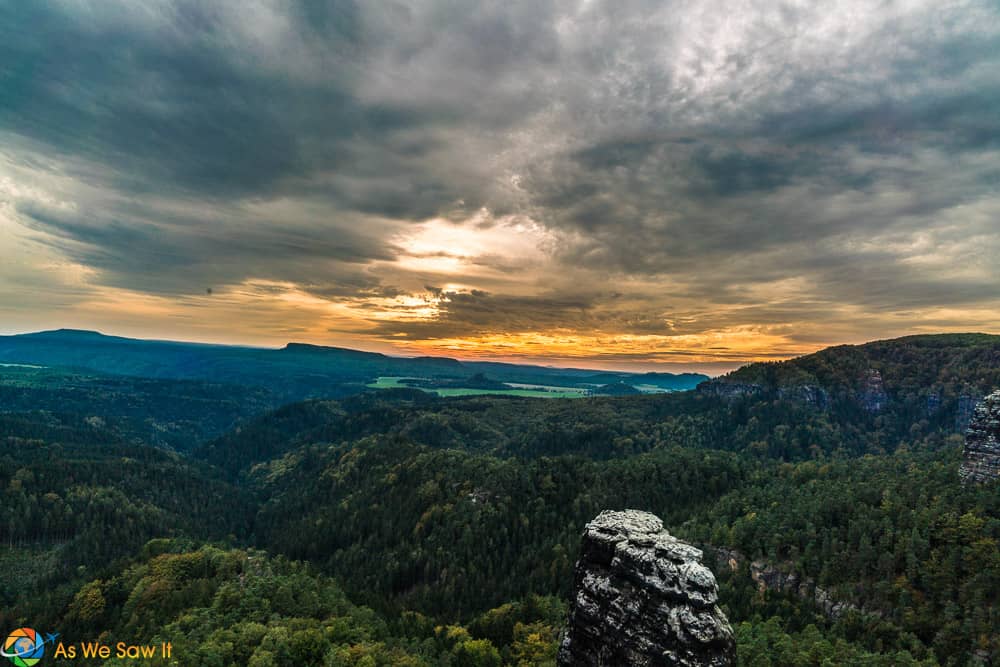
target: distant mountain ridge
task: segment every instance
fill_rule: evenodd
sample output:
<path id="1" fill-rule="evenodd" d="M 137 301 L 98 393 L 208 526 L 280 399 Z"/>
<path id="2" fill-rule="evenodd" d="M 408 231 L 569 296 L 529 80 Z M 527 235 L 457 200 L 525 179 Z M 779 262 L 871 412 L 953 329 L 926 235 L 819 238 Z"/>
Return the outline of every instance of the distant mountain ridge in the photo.
<path id="1" fill-rule="evenodd" d="M 367 384 L 381 376 L 412 376 L 455 379 L 484 374 L 500 382 L 585 387 L 621 382 L 646 384 L 663 390 L 688 390 L 709 377 L 698 374 L 604 372 L 592 369 L 570 369 L 492 362 L 465 362 L 447 357 L 394 357 L 381 353 L 293 342 L 280 349 L 124 338 L 92 331 L 60 329 L 33 333 L 0 337 L 0 362 L 33 364 L 80 369 L 102 373 L 165 379 L 192 379 L 269 388 L 280 402 L 316 397 L 336 398 L 364 391 Z"/>

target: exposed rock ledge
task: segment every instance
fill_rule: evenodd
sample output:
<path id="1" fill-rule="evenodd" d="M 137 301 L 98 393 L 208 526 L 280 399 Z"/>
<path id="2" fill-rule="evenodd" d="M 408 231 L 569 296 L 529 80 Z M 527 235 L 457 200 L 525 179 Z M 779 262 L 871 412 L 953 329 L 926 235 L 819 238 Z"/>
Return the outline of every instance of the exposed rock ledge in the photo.
<path id="1" fill-rule="evenodd" d="M 559 651 L 559 666 L 602 667 L 729 666 L 735 664 L 735 640 L 730 624 L 717 606 L 717 584 L 711 571 L 701 564 L 702 551 L 670 536 L 657 516 L 645 512 L 628 510 L 603 512 L 586 526 L 575 572 L 574 596 L 567 631 Z"/>
<path id="2" fill-rule="evenodd" d="M 748 563 L 746 557 L 738 551 L 722 547 L 705 547 L 716 554 L 716 570 L 726 568 L 735 573 L 740 571 L 746 563 L 746 571 L 761 593 L 773 591 L 796 595 L 800 598 L 813 601 L 826 616 L 832 619 L 840 618 L 847 612 L 852 611 L 881 618 L 885 615 L 880 611 L 860 607 L 852 603 L 838 599 L 828 590 L 816 584 L 812 578 L 800 576 L 788 562 L 776 566 L 759 559 Z"/>
<path id="3" fill-rule="evenodd" d="M 697 385 L 696 391 L 700 394 L 718 397 L 729 401 L 746 397 L 759 395 L 763 392 L 763 388 L 760 384 L 735 382 L 718 379 L 714 379 L 705 381 Z"/>
<path id="4" fill-rule="evenodd" d="M 967 431 L 963 458 L 959 473 L 963 482 L 987 482 L 1000 477 L 1000 389 L 985 397 L 975 410 Z"/>

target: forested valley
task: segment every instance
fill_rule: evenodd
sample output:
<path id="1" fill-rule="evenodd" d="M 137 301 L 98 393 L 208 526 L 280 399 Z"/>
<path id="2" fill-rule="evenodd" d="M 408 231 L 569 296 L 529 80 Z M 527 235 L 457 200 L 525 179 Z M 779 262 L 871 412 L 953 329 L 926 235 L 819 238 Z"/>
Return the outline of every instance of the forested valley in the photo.
<path id="1" fill-rule="evenodd" d="M 739 660 L 744 665 L 988 665 L 1000 659 L 1000 485 L 960 483 L 958 473 L 966 427 L 977 401 L 1000 386 L 1000 336 L 939 335 L 833 348 L 791 361 L 750 365 L 689 392 L 554 400 L 485 395 L 443 399 L 414 389 L 386 389 L 285 404 L 256 384 L 0 366 L 0 631 L 27 625 L 77 639 L 173 643 L 178 665 L 553 665 L 583 525 L 603 509 L 636 508 L 657 514 L 673 534 L 699 546 L 720 583 L 720 603 L 736 630 Z"/>

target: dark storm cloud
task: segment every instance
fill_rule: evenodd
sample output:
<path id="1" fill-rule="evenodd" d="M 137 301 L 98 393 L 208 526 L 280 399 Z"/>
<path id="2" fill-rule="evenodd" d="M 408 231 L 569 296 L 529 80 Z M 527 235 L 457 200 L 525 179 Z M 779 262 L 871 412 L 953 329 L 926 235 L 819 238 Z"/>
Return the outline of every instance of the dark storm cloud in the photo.
<path id="1" fill-rule="evenodd" d="M 344 67 L 321 85 L 304 85 L 279 70 L 257 66 L 256 44 L 233 28 L 232 19 L 203 2 L 153 3 L 132 6 L 103 3 L 73 5 L 41 2 L 7 5 L 0 20 L 5 39 L 0 45 L 3 91 L 0 120 L 8 128 L 84 158 L 114 165 L 120 188 L 137 191 L 182 189 L 217 196 L 250 193 L 265 195 L 283 182 L 306 178 L 319 162 L 334 166 L 348 157 L 336 140 L 356 133 L 386 129 L 393 123 L 384 115 L 367 116 L 349 101 L 349 71 Z M 295 49 L 312 54 L 321 63 L 335 56 L 319 47 L 319 38 L 302 31 Z M 342 49 L 350 51 L 349 35 L 339 34 Z M 303 141 L 309 136 L 322 141 Z"/>
<path id="2" fill-rule="evenodd" d="M 447 100 L 448 83 L 456 83 L 449 57 L 473 63 L 463 95 L 498 76 L 535 43 L 536 23 L 515 18 L 499 7 L 492 14 L 470 7 L 463 13 L 430 7 L 420 20 L 455 19 L 463 32 L 451 51 L 420 74 L 435 80 L 396 98 L 413 80 L 396 70 L 429 49 L 429 22 L 412 35 L 406 24 L 417 20 L 409 9 L 384 7 L 363 20 L 360 9 L 352 2 L 209 4 L 200 2 L 92 3 L 41 2 L 0 7 L 0 129 L 11 138 L 7 145 L 20 161 L 37 152 L 70 162 L 57 166 L 98 192 L 83 210 L 52 216 L 30 201 L 17 206 L 28 220 L 51 233 L 72 259 L 101 270 L 111 284 L 168 291 L 179 283 L 237 281 L 251 273 L 300 280 L 313 259 L 350 262 L 388 259 L 393 251 L 389 238 L 406 222 L 442 215 L 461 219 L 484 204 L 492 184 L 488 165 L 475 166 L 483 156 L 464 139 L 486 126 L 514 122 L 519 114 L 487 103 L 466 118 L 464 106 L 476 100 Z M 247 202 L 286 200 L 302 209 L 269 219 L 244 212 Z M 189 210 L 181 223 L 161 203 L 180 202 Z M 370 97 L 361 90 L 372 79 L 389 87 Z M 76 191 L 59 194 L 75 204 Z M 182 266 L 186 276 L 170 278 Z"/>
<path id="3" fill-rule="evenodd" d="M 415 56 L 423 46 L 401 44 L 408 12 L 373 17 L 363 26 L 359 7 L 347 0 L 331 2 L 217 4 L 189 1 L 130 4 L 38 2 L 0 8 L 0 84 L 0 121 L 4 128 L 47 144 L 52 149 L 114 167 L 116 191 L 171 193 L 213 198 L 266 197 L 305 193 L 327 196 L 347 209 L 410 219 L 431 217 L 460 199 L 477 200 L 475 186 L 457 171 L 435 175 L 434 152 L 449 140 L 448 130 L 497 112 L 491 105 L 478 110 L 473 120 L 442 99 L 448 91 L 421 89 L 408 99 L 362 100 L 358 90 L 369 76 L 403 88 L 409 83 L 391 68 Z M 469 58 L 477 82 L 484 85 L 535 39 L 499 16 L 494 21 L 469 7 L 461 24 L 464 47 L 450 55 Z M 443 61 L 432 74 L 443 85 L 456 78 Z M 519 114 L 513 108 L 499 122 L 514 122 Z M 437 10 L 442 19 L 459 14 Z"/>
<path id="4" fill-rule="evenodd" d="M 1000 274 L 987 258 L 1000 251 L 997 227 L 1000 158 L 1000 9 L 990 1 L 924 2 L 744 3 L 737 9 L 696 2 L 529 0 L 485 3 L 304 1 L 81 3 L 43 0 L 0 7 L 0 128 L 5 153 L 26 180 L 14 203 L 21 219 L 72 260 L 97 270 L 104 283 L 164 294 L 255 278 L 293 282 L 328 300 L 406 296 L 439 277 L 416 272 L 405 288 L 369 268 L 401 257 L 400 236 L 428 217 L 463 222 L 486 209 L 477 229 L 488 230 L 498 216 L 526 216 L 551 233 L 547 265 L 535 269 L 533 298 L 475 290 L 480 272 L 528 273 L 518 256 L 487 253 L 470 258 L 448 247 L 409 256 L 465 261 L 469 291 L 451 291 L 434 322 L 381 322 L 376 333 L 437 337 L 475 332 L 558 328 L 670 334 L 735 324 L 774 324 L 814 317 L 845 303 L 866 313 L 995 303 Z M 647 289 L 626 307 L 565 284 L 568 271 L 613 290 L 616 279 L 670 284 L 673 295 Z M 705 309 L 678 325 L 672 297 L 704 301 Z"/>
<path id="5" fill-rule="evenodd" d="M 136 217 L 105 217 L 104 211 L 65 211 L 29 204 L 18 208 L 31 225 L 50 234 L 48 242 L 74 261 L 106 273 L 109 285 L 156 294 L 189 293 L 205 285 L 226 284 L 242 277 L 295 282 L 308 291 L 324 296 L 349 295 L 384 295 L 391 290 L 380 285 L 378 279 L 365 271 L 362 263 L 392 257 L 384 240 L 342 229 L 332 233 L 310 223 L 266 216 L 245 211 L 237 218 L 227 211 L 211 210 L 196 218 L 141 207 L 121 206 Z"/>

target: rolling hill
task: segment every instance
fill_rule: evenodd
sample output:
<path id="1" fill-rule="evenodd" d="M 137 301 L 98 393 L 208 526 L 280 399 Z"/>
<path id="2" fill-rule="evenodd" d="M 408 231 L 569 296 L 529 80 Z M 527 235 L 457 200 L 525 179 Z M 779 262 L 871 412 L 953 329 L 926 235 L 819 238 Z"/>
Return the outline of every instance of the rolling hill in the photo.
<path id="1" fill-rule="evenodd" d="M 642 383 L 663 390 L 689 390 L 708 377 L 698 374 L 651 373 L 647 374 L 605 373 L 588 370 L 486 362 L 464 362 L 445 357 L 399 357 L 342 348 L 292 343 L 277 349 L 141 340 L 109 336 L 94 331 L 60 330 L 0 337 L 0 362 L 67 368 L 109 374 L 150 378 L 196 380 L 264 389 L 272 394 L 276 404 L 311 398 L 335 398 L 365 391 L 366 385 L 383 376 L 461 380 L 483 374 L 498 382 L 583 388 L 616 382 Z"/>

